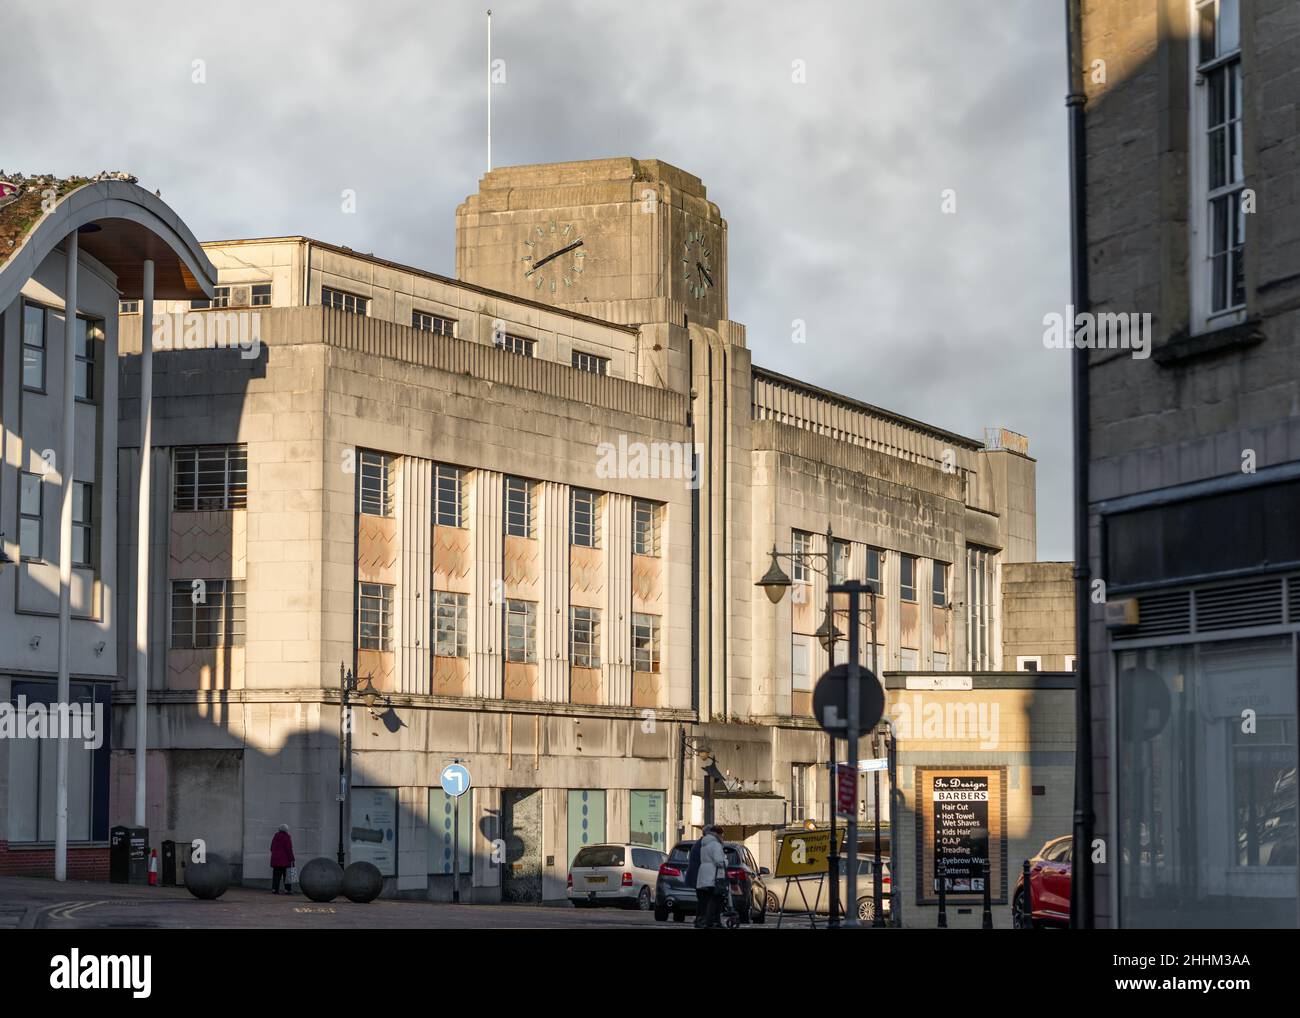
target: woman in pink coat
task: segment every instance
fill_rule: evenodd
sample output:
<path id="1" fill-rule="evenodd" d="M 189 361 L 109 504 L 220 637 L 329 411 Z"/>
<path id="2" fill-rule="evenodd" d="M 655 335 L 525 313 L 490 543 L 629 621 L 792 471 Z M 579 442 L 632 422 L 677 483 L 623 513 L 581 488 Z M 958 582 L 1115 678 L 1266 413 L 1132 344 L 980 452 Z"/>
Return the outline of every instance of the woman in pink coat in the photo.
<path id="1" fill-rule="evenodd" d="M 292 844 L 287 825 L 281 825 L 278 831 L 273 837 L 271 845 L 271 864 L 273 872 L 272 889 L 272 894 L 279 894 L 282 878 L 285 883 L 285 894 L 292 894 L 291 882 L 287 877 L 287 870 L 295 865 L 295 860 Z"/>

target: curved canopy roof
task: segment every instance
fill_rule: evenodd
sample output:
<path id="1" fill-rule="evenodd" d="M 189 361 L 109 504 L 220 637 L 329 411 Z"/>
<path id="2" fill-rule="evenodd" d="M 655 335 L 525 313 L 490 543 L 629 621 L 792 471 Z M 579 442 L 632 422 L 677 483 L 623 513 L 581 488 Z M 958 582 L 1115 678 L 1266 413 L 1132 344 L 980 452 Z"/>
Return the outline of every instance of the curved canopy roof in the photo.
<path id="1" fill-rule="evenodd" d="M 144 259 L 155 261 L 155 298 L 180 300 L 212 296 L 218 273 L 189 229 L 175 212 L 158 197 L 128 180 L 102 179 L 78 184 L 58 198 L 51 211 L 41 213 L 40 192 L 29 192 L 0 209 L 0 226 L 5 226 L 15 246 L 0 248 L 0 308 L 7 307 L 53 249 L 73 230 L 79 230 L 79 247 L 114 273 L 123 299 L 139 299 L 142 295 Z M 28 229 L 23 221 L 26 217 L 35 220 Z"/>

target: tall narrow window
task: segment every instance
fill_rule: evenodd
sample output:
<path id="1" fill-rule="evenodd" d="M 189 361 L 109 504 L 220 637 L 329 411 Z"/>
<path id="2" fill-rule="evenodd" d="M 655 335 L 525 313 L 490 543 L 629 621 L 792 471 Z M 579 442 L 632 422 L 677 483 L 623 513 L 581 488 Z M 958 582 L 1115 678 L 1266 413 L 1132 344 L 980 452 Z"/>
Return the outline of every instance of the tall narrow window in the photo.
<path id="1" fill-rule="evenodd" d="M 900 600 L 908 602 L 913 602 L 917 601 L 916 583 L 916 567 L 917 561 L 915 556 L 900 554 L 899 559 L 899 580 Z"/>
<path id="2" fill-rule="evenodd" d="M 843 584 L 849 577 L 851 569 L 851 557 L 852 547 L 849 542 L 836 540 L 832 542 L 831 584 Z"/>
<path id="3" fill-rule="evenodd" d="M 932 586 L 932 602 L 934 606 L 944 608 L 948 605 L 947 582 L 948 564 L 935 560 L 932 564 L 933 571 Z"/>
<path id="4" fill-rule="evenodd" d="M 1198 326 L 1212 326 L 1217 316 L 1231 316 L 1227 321 L 1238 319 L 1246 301 L 1244 265 L 1245 219 L 1242 208 L 1244 181 L 1242 122 L 1243 105 L 1239 13 L 1239 0 L 1192 0 L 1196 29 L 1192 41 L 1194 65 L 1192 163 L 1194 252 L 1192 290 L 1194 320 Z"/>
<path id="5" fill-rule="evenodd" d="M 393 585 L 361 582 L 358 586 L 358 624 L 357 647 L 364 650 L 387 651 L 391 649 L 391 633 Z"/>
<path id="6" fill-rule="evenodd" d="M 967 546 L 967 623 L 968 667 L 972 670 L 988 670 L 994 667 L 995 655 L 993 651 L 992 628 L 991 622 L 994 596 L 996 566 L 993 551 L 975 546 Z"/>
<path id="7" fill-rule="evenodd" d="M 247 507 L 247 451 L 244 445 L 180 447 L 173 452 L 174 483 L 173 488 L 173 508 L 177 511 L 208 511 L 242 509 Z"/>
<path id="8" fill-rule="evenodd" d="M 663 507 L 657 503 L 644 500 L 633 500 L 633 554 L 652 557 L 658 557 L 660 553 L 660 519 Z"/>
<path id="9" fill-rule="evenodd" d="M 579 668 L 600 668 L 600 636 L 601 614 L 600 609 L 579 607 L 571 607 L 570 612 L 570 655 L 572 666 Z"/>
<path id="10" fill-rule="evenodd" d="M 434 610 L 435 656 L 462 658 L 467 657 L 468 637 L 468 594 L 437 591 L 434 595 Z"/>
<path id="11" fill-rule="evenodd" d="M 37 392 L 45 392 L 46 330 L 46 310 L 38 305 L 24 304 L 23 313 L 22 351 L 23 355 L 22 385 L 24 389 Z"/>
<path id="12" fill-rule="evenodd" d="M 661 663 L 660 652 L 660 620 L 658 616 L 637 613 L 633 613 L 632 635 L 633 639 L 633 662 L 634 670 L 640 672 L 659 672 Z"/>
<path id="13" fill-rule="evenodd" d="M 812 571 L 809 557 L 812 551 L 812 534 L 799 530 L 792 530 L 792 582 L 807 584 L 811 582 Z"/>
<path id="14" fill-rule="evenodd" d="M 866 556 L 867 560 L 866 581 L 869 585 L 873 585 L 878 595 L 884 595 L 885 591 L 884 583 L 885 579 L 885 551 L 873 548 L 868 548 Z"/>
<path id="15" fill-rule="evenodd" d="M 811 693 L 813 689 L 812 664 L 812 637 L 802 634 L 793 634 L 792 639 L 792 691 L 797 692 Z"/>
<path id="16" fill-rule="evenodd" d="M 43 560 L 43 493 L 44 487 L 42 477 L 38 474 L 23 472 L 21 476 L 20 489 L 20 555 L 23 560 Z"/>
<path id="17" fill-rule="evenodd" d="M 600 523 L 599 519 L 600 497 L 597 492 L 583 489 L 571 489 L 571 543 L 576 546 L 592 548 L 600 548 Z"/>
<path id="18" fill-rule="evenodd" d="M 506 477 L 505 481 L 504 516 L 505 535 L 510 536 L 533 538 L 532 481 L 516 477 Z"/>
<path id="19" fill-rule="evenodd" d="M 522 600 L 508 599 L 505 603 L 505 619 L 506 635 L 505 658 L 506 662 L 532 664 L 537 662 L 536 641 L 536 603 Z"/>
<path id="20" fill-rule="evenodd" d="M 93 485 L 82 482 L 73 482 L 73 508 L 72 560 L 74 565 L 86 567 L 92 565 L 93 545 Z"/>
<path id="21" fill-rule="evenodd" d="M 95 400 L 95 374 L 96 352 L 103 337 L 102 323 L 79 318 L 76 324 L 74 394 L 77 399 L 89 402 Z"/>
<path id="22" fill-rule="evenodd" d="M 384 517 L 393 517 L 393 505 L 391 480 L 393 457 L 386 454 L 362 451 L 358 454 L 359 494 L 359 511 L 363 514 Z"/>
<path id="23" fill-rule="evenodd" d="M 439 463 L 435 465 L 435 523 L 439 526 L 461 528 L 465 526 L 466 514 L 465 498 L 467 489 L 465 482 L 467 472 L 462 468 Z"/>
<path id="24" fill-rule="evenodd" d="M 810 775 L 814 766 L 807 763 L 793 763 L 791 767 L 790 823 L 801 823 L 810 818 L 809 798 Z"/>

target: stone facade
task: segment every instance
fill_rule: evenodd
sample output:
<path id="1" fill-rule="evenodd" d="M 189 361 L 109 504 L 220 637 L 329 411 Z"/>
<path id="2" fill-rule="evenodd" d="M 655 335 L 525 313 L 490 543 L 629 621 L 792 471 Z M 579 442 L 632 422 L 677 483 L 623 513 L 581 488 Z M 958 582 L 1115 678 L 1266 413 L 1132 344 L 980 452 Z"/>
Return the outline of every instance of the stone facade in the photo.
<path id="1" fill-rule="evenodd" d="M 846 578 L 879 574 L 879 670 L 966 670 L 972 615 L 989 648 L 981 668 L 1003 668 L 1001 568 L 1034 558 L 1034 462 L 1018 435 L 985 444 L 752 366 L 743 326 L 728 320 L 725 223 L 695 177 L 661 163 L 620 159 L 493 170 L 457 214 L 457 281 L 303 237 L 217 242 L 204 247 L 221 274 L 217 308 L 168 307 L 174 348 L 155 357 L 154 576 L 150 735 L 159 774 L 149 782 L 154 837 L 202 838 L 234 859 L 247 883 L 270 879 L 266 846 L 279 823 L 291 825 L 300 859 L 337 851 L 341 665 L 372 681 L 387 705 L 353 712 L 352 815 L 344 828 L 374 830 L 389 894 L 447 897 L 451 887 L 438 774 L 455 759 L 472 771 L 465 894 L 481 900 L 564 898 L 567 865 L 583 840 L 640 840 L 664 849 L 692 829 L 703 780 L 693 746 L 708 743 L 731 787 L 717 790 L 716 815 L 768 865 L 775 831 L 789 819 L 793 766 L 827 759 L 826 739 L 811 717 L 811 684 L 830 662 L 814 635 L 827 598 L 824 558 L 810 558 L 780 605 L 755 588 L 775 546 L 825 555 L 828 526 Z M 176 619 L 194 619 L 187 601 L 194 579 L 242 581 L 239 647 L 177 647 Z M 178 449 L 231 448 L 248 480 L 232 504 L 180 511 L 174 493 L 194 485 Z M 138 320 L 123 319 L 121 471 L 138 470 Z M 206 338 L 216 318 L 255 322 L 257 344 L 233 349 Z M 117 715 L 118 783 L 131 771 L 132 714 L 124 702 Z M 241 798 L 207 792 L 203 753 L 245 789 Z M 576 611 L 599 613 L 595 653 L 574 643 Z M 810 816 L 827 817 L 824 781 L 801 792 Z M 986 572 L 977 598 L 966 594 L 973 549 Z M 126 583 L 119 604 L 129 629 L 136 597 Z M 464 647 L 456 651 L 458 624 L 436 626 L 439 611 L 463 621 Z"/>
<path id="2" fill-rule="evenodd" d="M 1300 99 L 1300 7 L 1288 0 L 1201 6 L 1188 0 L 1082 0 L 1082 34 L 1086 105 L 1088 281 L 1094 312 L 1151 312 L 1153 350 L 1148 360 L 1107 349 L 1091 353 L 1090 572 L 1106 589 L 1092 604 L 1093 747 L 1097 849 L 1095 916 L 1098 925 L 1168 924 L 1163 896 L 1183 901 L 1180 921 L 1207 925 L 1272 923 L 1262 915 L 1276 905 L 1295 926 L 1295 838 L 1290 839 L 1289 866 L 1260 860 L 1254 832 L 1233 819 L 1249 812 L 1237 792 L 1221 787 L 1222 775 L 1244 763 L 1216 745 L 1223 721 L 1196 737 L 1201 768 L 1185 793 L 1205 806 L 1196 818 L 1166 806 L 1150 816 L 1128 812 L 1149 797 L 1175 803 L 1184 792 L 1149 785 L 1135 745 L 1125 746 L 1123 700 L 1136 687 L 1115 677 L 1151 667 L 1174 692 L 1173 711 L 1194 710 L 1192 695 L 1225 698 L 1233 678 L 1171 661 L 1174 652 L 1205 655 L 1211 644 L 1237 647 L 1248 661 L 1244 630 L 1291 641 L 1298 617 L 1282 608 L 1284 571 L 1297 565 L 1281 530 L 1270 533 L 1261 521 L 1271 511 L 1295 515 L 1296 497 L 1283 483 L 1300 465 L 1300 217 L 1297 106 Z M 1214 151 L 1215 96 L 1223 74 L 1239 74 L 1240 130 L 1226 179 L 1242 223 L 1244 264 L 1239 297 L 1218 314 L 1205 313 L 1214 275 L 1205 244 L 1215 214 L 1210 194 L 1218 170 L 1200 155 Z M 1156 853 L 1170 868 L 1130 863 L 1128 892 L 1120 870 L 1139 828 L 1162 843 Z M 1276 684 L 1292 691 L 1276 703 L 1254 705 L 1295 725 L 1294 652 Z M 1192 598 L 1222 600 L 1228 608 L 1192 623 L 1182 612 Z M 1195 18 L 1220 18 L 1214 51 L 1193 41 Z M 1189 548 L 1217 549 L 1215 561 L 1174 548 L 1180 539 Z M 1170 729 L 1149 740 L 1142 752 L 1158 756 Z M 1176 885 L 1175 872 L 1200 873 L 1196 887 Z M 1274 597 L 1277 612 L 1249 617 Z M 1135 781 L 1121 803 L 1120 784 Z M 1140 528 L 1125 523 L 1145 511 Z M 1256 689 L 1272 683 L 1260 672 Z M 1170 747 L 1182 759 L 1189 747 Z M 1246 587 L 1223 585 L 1233 576 Z"/>

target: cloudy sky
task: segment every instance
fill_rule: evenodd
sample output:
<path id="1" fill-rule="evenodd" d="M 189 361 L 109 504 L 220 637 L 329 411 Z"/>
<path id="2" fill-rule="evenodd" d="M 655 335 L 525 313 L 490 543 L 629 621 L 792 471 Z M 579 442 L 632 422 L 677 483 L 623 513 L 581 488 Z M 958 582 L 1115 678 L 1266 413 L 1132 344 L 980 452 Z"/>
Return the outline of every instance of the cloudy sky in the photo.
<path id="1" fill-rule="evenodd" d="M 1069 353 L 1043 349 L 1041 320 L 1069 297 L 1063 5 L 1045 0 L 855 0 L 848 2 L 493 0 L 493 56 L 505 61 L 506 82 L 493 90 L 493 160 L 502 165 L 626 155 L 666 160 L 699 176 L 729 223 L 731 317 L 746 325 L 754 362 L 973 437 L 995 424 L 1027 434 L 1038 465 L 1039 557 L 1070 558 Z M 450 275 L 454 272 L 454 211 L 485 170 L 486 3 L 466 0 L 82 2 L 78 0 L 7 0 L 0 12 L 0 168 L 62 174 L 127 169 L 172 205 L 201 239 L 302 233 Z M 340 212 L 342 189 L 356 190 L 356 214 Z M 807 322 L 807 344 L 791 343 L 793 319 Z M 944 189 L 956 191 L 956 214 L 942 211 Z M 794 61 L 804 61 L 806 82 L 792 82 Z"/>

